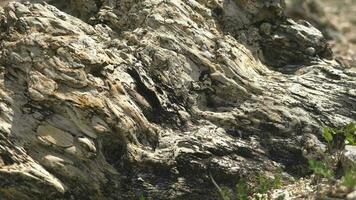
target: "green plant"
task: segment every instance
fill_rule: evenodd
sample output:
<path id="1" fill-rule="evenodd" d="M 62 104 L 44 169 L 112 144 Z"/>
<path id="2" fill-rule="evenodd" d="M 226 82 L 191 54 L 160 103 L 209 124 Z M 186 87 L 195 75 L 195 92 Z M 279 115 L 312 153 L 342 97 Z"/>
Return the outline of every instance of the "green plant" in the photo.
<path id="1" fill-rule="evenodd" d="M 273 189 L 277 189 L 281 188 L 283 184 L 282 181 L 282 177 L 283 179 L 282 174 L 283 171 L 280 167 L 274 177 L 273 182 Z"/>
<path id="2" fill-rule="evenodd" d="M 224 200 L 231 200 L 232 195 L 228 189 L 224 187 L 223 188 L 218 185 L 212 175 L 213 174 L 209 174 L 210 178 L 212 182 L 216 188 L 219 194 L 221 199 Z"/>
<path id="3" fill-rule="evenodd" d="M 258 184 L 255 190 L 255 192 L 262 194 L 264 194 L 268 192 L 269 190 L 274 189 L 276 188 L 275 181 L 274 177 L 273 179 L 267 177 L 263 175 L 259 175 L 257 178 L 257 184 Z"/>
<path id="4" fill-rule="evenodd" d="M 139 197 L 139 200 L 145 200 L 145 198 L 143 194 Z"/>
<path id="5" fill-rule="evenodd" d="M 322 135 L 324 139 L 327 143 L 327 153 L 323 154 L 321 161 L 311 160 L 308 161 L 309 165 L 309 169 L 312 170 L 315 175 L 316 180 L 319 186 L 319 182 L 322 181 L 322 178 L 326 178 L 330 183 L 335 180 L 335 172 L 338 170 L 342 152 L 346 145 L 356 145 L 356 134 L 355 136 L 356 127 L 355 123 L 350 123 L 345 126 L 341 128 L 334 128 L 324 127 L 322 131 Z M 352 188 L 356 186 L 356 169 L 346 170 L 345 174 L 341 178 L 343 185 L 349 188 Z M 318 193 L 319 191 L 319 187 L 317 187 Z"/>
<path id="6" fill-rule="evenodd" d="M 346 144 L 352 145 L 356 145 L 356 140 L 354 132 L 356 131 L 356 127 L 355 123 L 350 122 L 352 123 L 350 123 L 343 127 L 338 129 L 334 128 L 326 127 L 323 128 L 323 137 L 328 144 L 328 150 L 330 154 L 334 153 L 335 152 L 339 153 L 342 149 L 343 150 Z"/>
<path id="7" fill-rule="evenodd" d="M 247 184 L 249 182 L 244 179 L 240 179 L 240 181 L 236 184 L 234 193 L 233 191 L 232 193 L 228 188 L 220 187 L 211 176 L 211 179 L 217 190 L 222 200 L 230 200 L 234 199 L 233 197 L 235 196 L 237 200 L 246 200 L 251 199 L 252 196 L 254 200 L 258 200 L 261 198 L 258 196 L 253 194 L 267 194 L 270 190 L 280 188 L 282 185 L 282 170 L 278 170 L 273 179 L 264 175 L 259 175 L 254 178 L 255 179 L 251 181 L 251 185 Z"/>
<path id="8" fill-rule="evenodd" d="M 340 161 L 342 152 L 345 147 L 345 145 L 356 145 L 356 135 L 354 134 L 356 130 L 356 124 L 351 122 L 345 126 L 340 128 L 336 128 L 324 127 L 322 131 L 322 135 L 324 139 L 327 143 L 327 150 L 328 154 L 324 154 L 323 157 L 324 169 L 326 165 L 329 168 L 334 168 Z M 316 162 L 312 162 L 308 164 L 312 166 L 311 167 L 315 166 Z M 312 169 L 313 171 L 316 169 Z M 319 168 L 320 169 L 323 167 Z"/>
<path id="9" fill-rule="evenodd" d="M 346 171 L 343 177 L 342 176 L 341 184 L 345 186 L 346 187 L 351 190 L 352 189 L 356 187 L 356 168 L 351 168 L 347 170 Z"/>
<path id="10" fill-rule="evenodd" d="M 347 143 L 351 145 L 356 145 L 356 138 L 355 134 L 356 130 L 356 125 L 355 123 L 351 123 L 346 126 L 345 126 L 343 131 L 345 136 L 345 139 L 346 143 Z"/>
<path id="11" fill-rule="evenodd" d="M 232 200 L 233 193 L 232 195 L 232 192 L 228 189 L 230 188 L 224 187 L 222 187 L 220 193 L 220 194 L 222 198 L 222 200 Z"/>
<path id="12" fill-rule="evenodd" d="M 326 164 L 319 161 L 314 160 L 310 160 L 308 161 L 309 167 L 313 172 L 316 175 L 323 178 L 332 179 L 334 177 L 334 173 L 331 167 Z"/>
<path id="13" fill-rule="evenodd" d="M 275 199 L 278 200 L 285 200 L 286 198 L 284 194 L 279 196 Z"/>
<path id="14" fill-rule="evenodd" d="M 249 194 L 249 187 L 246 182 L 247 181 L 241 180 L 236 184 L 236 191 L 237 195 L 236 195 L 238 200 L 248 200 Z"/>

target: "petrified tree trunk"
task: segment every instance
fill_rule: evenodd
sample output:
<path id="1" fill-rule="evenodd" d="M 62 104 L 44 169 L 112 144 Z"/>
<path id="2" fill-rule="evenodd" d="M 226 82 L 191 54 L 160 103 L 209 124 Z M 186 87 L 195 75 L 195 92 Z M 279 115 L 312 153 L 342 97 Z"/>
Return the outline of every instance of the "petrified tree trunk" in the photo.
<path id="1" fill-rule="evenodd" d="M 216 199 L 214 187 L 209 178 L 209 173 L 219 184 L 232 185 L 240 178 L 261 173 L 269 173 L 281 167 L 291 175 L 303 175 L 309 149 L 319 148 L 319 127 L 324 124 L 335 126 L 355 119 L 356 83 L 356 68 L 344 69 L 331 58 L 331 53 L 321 33 L 306 22 L 297 23 L 283 15 L 284 2 L 277 0 L 196 0 L 187 1 L 175 0 L 124 0 L 116 1 L 72 0 L 67 6 L 64 0 L 54 2 L 63 12 L 51 5 L 11 3 L 0 10 L 0 184 L 0 197 L 7 199 L 135 199 L 141 194 L 153 199 Z"/>

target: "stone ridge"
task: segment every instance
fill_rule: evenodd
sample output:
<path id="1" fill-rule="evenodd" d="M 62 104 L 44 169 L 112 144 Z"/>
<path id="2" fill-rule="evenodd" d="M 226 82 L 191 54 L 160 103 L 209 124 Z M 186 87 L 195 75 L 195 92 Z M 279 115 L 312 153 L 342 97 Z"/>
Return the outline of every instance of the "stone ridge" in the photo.
<path id="1" fill-rule="evenodd" d="M 356 119 L 354 110 L 356 99 L 356 75 L 355 70 L 342 68 L 332 57 L 331 53 L 321 33 L 307 22 L 296 22 L 283 15 L 284 4 L 283 0 L 206 0 L 98 0 L 73 0 L 66 4 L 63 0 L 54 2 L 55 6 L 45 3 L 40 4 L 14 2 L 0 8 L 0 199 L 16 200 L 21 199 L 90 199 L 94 200 L 137 199 L 142 194 L 148 199 L 218 199 L 211 177 L 221 186 L 233 186 L 241 178 L 246 178 L 263 173 L 269 175 L 282 168 L 286 177 L 306 175 L 307 159 L 321 148 L 319 127 L 323 125 L 336 126 Z"/>

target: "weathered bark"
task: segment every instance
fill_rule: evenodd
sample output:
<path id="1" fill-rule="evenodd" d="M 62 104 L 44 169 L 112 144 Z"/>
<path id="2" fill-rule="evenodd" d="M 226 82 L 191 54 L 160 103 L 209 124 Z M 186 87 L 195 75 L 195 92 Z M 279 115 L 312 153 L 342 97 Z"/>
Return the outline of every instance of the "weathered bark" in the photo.
<path id="1" fill-rule="evenodd" d="M 271 173 L 280 167 L 293 176 L 304 175 L 308 152 L 321 147 L 315 136 L 320 137 L 320 125 L 336 126 L 356 119 L 356 68 L 344 68 L 331 58 L 331 53 L 321 33 L 306 22 L 297 23 L 285 17 L 283 13 L 284 2 L 277 0 L 262 0 L 252 1 L 242 0 L 206 1 L 156 0 L 87 1 L 73 0 L 67 6 L 64 0 L 55 2 L 65 13 L 51 5 L 12 3 L 0 10 L 0 75 L 0 196 L 7 199 L 135 199 L 142 193 L 153 199 L 216 199 L 214 186 L 210 180 L 210 174 L 219 184 L 234 185 L 239 178 L 264 173 Z"/>

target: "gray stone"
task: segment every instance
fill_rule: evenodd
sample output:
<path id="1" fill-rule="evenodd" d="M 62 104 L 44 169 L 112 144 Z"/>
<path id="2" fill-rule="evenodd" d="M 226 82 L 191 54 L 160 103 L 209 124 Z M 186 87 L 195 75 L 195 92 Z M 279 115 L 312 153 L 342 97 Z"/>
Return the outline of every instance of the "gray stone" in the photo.
<path id="1" fill-rule="evenodd" d="M 347 168 L 356 167 L 356 146 L 348 145 L 346 145 L 344 150 L 343 151 L 341 155 L 341 160 L 344 167 Z"/>
<path id="2" fill-rule="evenodd" d="M 352 192 L 347 195 L 346 198 L 348 200 L 356 200 L 356 190 Z"/>
<path id="3" fill-rule="evenodd" d="M 281 167 L 284 171 L 283 176 L 298 176 L 307 174 L 307 158 L 317 157 L 326 147 L 319 141 L 321 121 L 329 126 L 337 126 L 356 119 L 352 111 L 355 103 L 354 94 L 350 89 L 356 88 L 356 74 L 350 69 L 345 70 L 334 60 L 329 60 L 328 47 L 321 33 L 308 23 L 290 20 L 283 15 L 284 4 L 283 0 L 231 1 L 192 1 L 175 0 L 167 1 L 145 0 L 59 0 L 40 4 L 15 2 L 0 9 L 0 196 L 10 200 L 25 199 L 137 199 L 141 193 L 148 199 L 218 199 L 211 177 L 220 185 L 232 186 L 241 178 L 249 179 L 259 174 L 273 174 Z M 260 27 L 255 25 L 265 23 Z"/>

